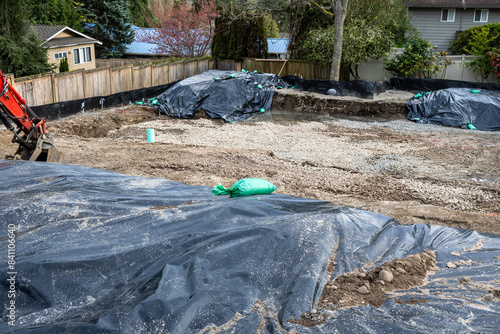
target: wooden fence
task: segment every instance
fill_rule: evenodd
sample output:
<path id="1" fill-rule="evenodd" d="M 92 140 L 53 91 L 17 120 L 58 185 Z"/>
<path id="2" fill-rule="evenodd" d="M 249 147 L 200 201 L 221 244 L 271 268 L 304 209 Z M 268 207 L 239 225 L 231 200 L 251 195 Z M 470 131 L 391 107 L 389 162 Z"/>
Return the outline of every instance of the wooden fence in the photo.
<path id="1" fill-rule="evenodd" d="M 214 69 L 239 71 L 243 70 L 271 73 L 283 76 L 292 75 L 299 76 L 305 79 L 329 79 L 330 66 L 318 66 L 314 64 L 295 60 L 249 59 L 244 59 L 241 63 L 230 60 L 214 60 L 205 58 L 197 60 L 183 60 L 175 62 L 154 64 L 149 61 L 145 64 L 141 64 L 145 59 L 120 59 L 104 60 L 100 63 L 109 65 L 86 71 L 81 70 L 56 74 L 52 73 L 14 79 L 12 75 L 8 75 L 10 81 L 18 92 L 24 97 L 29 105 L 35 106 L 80 99 L 97 96 L 105 96 L 125 91 L 161 85 L 176 81 Z M 438 73 L 433 77 L 468 81 L 481 81 L 478 75 L 464 65 L 472 56 L 447 56 L 453 62 L 447 69 L 445 73 Z M 392 76 L 384 67 L 383 60 L 373 60 L 361 65 L 359 69 L 361 80 L 376 81 L 386 80 Z M 491 76 L 486 82 L 496 82 L 495 78 Z"/>
<path id="2" fill-rule="evenodd" d="M 106 66 L 87 71 L 82 70 L 60 73 L 52 73 L 20 78 L 14 78 L 12 74 L 8 75 L 9 81 L 30 106 L 34 106 L 81 99 L 98 96 L 105 96 L 130 90 L 156 86 L 174 82 L 215 68 L 216 61 L 208 59 L 181 61 L 153 65 L 152 63 L 136 66 L 129 64 L 117 67 Z"/>
<path id="3" fill-rule="evenodd" d="M 329 79 L 330 70 L 330 66 L 320 66 L 302 61 L 294 60 L 272 59 L 254 59 L 246 58 L 241 62 L 236 62 L 232 60 L 218 60 L 216 67 L 220 70 L 227 70 L 240 71 L 243 69 L 249 71 L 253 71 L 257 70 L 259 72 L 277 74 L 275 75 L 284 76 L 291 75 L 300 76 L 305 79 L 321 79 L 325 80 Z"/>

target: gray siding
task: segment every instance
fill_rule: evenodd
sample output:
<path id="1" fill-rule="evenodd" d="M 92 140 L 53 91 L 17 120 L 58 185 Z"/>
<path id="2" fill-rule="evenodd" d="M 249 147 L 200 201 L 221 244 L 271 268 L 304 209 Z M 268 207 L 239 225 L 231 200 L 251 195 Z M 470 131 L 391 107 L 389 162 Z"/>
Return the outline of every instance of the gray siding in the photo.
<path id="1" fill-rule="evenodd" d="M 455 18 L 455 22 L 441 22 L 441 8 L 410 8 L 409 12 L 412 17 L 412 22 L 414 26 L 419 32 L 422 37 L 430 41 L 435 47 L 435 51 L 442 51 L 447 49 L 452 41 L 456 40 L 457 32 L 476 26 L 488 23 L 500 23 L 500 9 L 489 9 L 489 13 L 488 22 L 484 23 L 480 22 L 473 22 L 474 9 L 466 9 L 456 8 Z"/>

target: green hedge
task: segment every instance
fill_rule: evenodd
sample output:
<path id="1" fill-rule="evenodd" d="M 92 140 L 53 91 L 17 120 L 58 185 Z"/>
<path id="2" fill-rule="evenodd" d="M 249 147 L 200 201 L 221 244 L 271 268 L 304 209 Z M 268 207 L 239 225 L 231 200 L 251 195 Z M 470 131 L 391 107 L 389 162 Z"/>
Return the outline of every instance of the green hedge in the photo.
<path id="1" fill-rule="evenodd" d="M 456 41 L 452 42 L 448 50 L 449 54 L 469 54 L 464 48 L 471 49 L 470 42 L 471 38 L 474 33 L 480 32 L 482 28 L 488 28 L 489 30 L 488 38 L 493 38 L 491 37 L 498 36 L 491 43 L 491 49 L 500 49 L 500 23 L 492 23 L 484 25 L 478 26 L 465 30 L 461 33 Z"/>

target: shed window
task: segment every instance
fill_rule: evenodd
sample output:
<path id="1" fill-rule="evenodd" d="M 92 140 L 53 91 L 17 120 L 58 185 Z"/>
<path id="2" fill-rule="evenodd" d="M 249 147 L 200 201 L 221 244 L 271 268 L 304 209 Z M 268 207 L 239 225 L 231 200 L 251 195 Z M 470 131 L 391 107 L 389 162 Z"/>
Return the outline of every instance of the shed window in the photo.
<path id="1" fill-rule="evenodd" d="M 92 61 L 91 51 L 91 47 L 84 47 L 82 48 L 77 48 L 73 49 L 74 59 L 74 64 L 86 63 Z"/>
<path id="2" fill-rule="evenodd" d="M 455 9 L 442 9 L 441 21 L 444 22 L 454 22 L 455 20 Z"/>
<path id="3" fill-rule="evenodd" d="M 476 9 L 474 15 L 474 22 L 488 22 L 488 18 L 489 10 L 487 9 Z"/>
<path id="4" fill-rule="evenodd" d="M 56 60 L 58 59 L 67 58 L 67 52 L 57 52 L 59 53 L 55 53 L 54 56 Z"/>

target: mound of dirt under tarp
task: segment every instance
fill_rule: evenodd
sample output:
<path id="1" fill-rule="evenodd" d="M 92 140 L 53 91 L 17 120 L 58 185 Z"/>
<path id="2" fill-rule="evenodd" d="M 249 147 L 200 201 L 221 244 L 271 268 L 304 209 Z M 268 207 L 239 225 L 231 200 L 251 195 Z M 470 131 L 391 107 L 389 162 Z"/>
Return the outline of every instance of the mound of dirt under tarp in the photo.
<path id="1" fill-rule="evenodd" d="M 423 93 L 418 94 L 407 102 L 406 106 L 409 111 L 407 118 L 423 124 L 436 124 L 481 130 L 492 131 L 500 131 L 500 92 L 496 91 L 462 88 L 449 88 L 446 89 Z"/>

